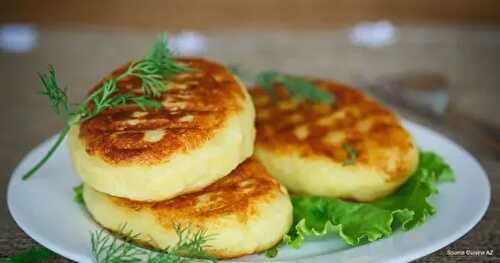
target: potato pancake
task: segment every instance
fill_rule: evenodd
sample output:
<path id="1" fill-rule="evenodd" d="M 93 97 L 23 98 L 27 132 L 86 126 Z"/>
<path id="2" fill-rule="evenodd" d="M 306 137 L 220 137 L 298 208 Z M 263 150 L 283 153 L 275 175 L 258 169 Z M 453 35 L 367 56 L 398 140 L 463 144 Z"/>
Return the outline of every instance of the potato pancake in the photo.
<path id="1" fill-rule="evenodd" d="M 244 86 L 223 66 L 203 59 L 186 59 L 177 61 L 194 69 L 192 72 L 177 75 L 167 83 L 168 87 L 157 100 L 162 103 L 162 108 L 145 111 L 132 104 L 107 110 L 79 125 L 73 126 L 69 134 L 69 144 L 73 165 L 84 182 L 99 191 L 112 195 L 142 201 L 158 201 L 199 190 L 203 188 L 229 173 L 252 154 L 255 136 L 254 119 L 255 114 L 253 104 Z M 130 92 L 141 95 L 141 80 L 135 77 L 130 77 L 117 83 L 120 93 Z M 128 65 L 124 65 L 110 75 L 115 76 L 127 70 Z"/>
<path id="2" fill-rule="evenodd" d="M 256 142 L 256 156 L 266 167 L 272 176 L 278 179 L 293 193 L 336 197 L 355 201 L 370 201 L 388 195 L 407 180 L 416 168 L 418 161 L 418 150 L 412 137 L 401 125 L 397 116 L 359 91 L 331 81 L 314 80 L 310 81 L 320 88 L 333 94 L 335 101 L 331 104 L 312 103 L 308 101 L 298 101 L 291 98 L 284 87 L 275 83 L 275 96 L 273 97 L 259 88 L 251 89 L 257 113 L 256 118 L 257 137 Z"/>
<path id="3" fill-rule="evenodd" d="M 282 185 L 269 175 L 265 169 L 257 160 L 250 158 L 239 166 L 228 175 L 198 192 L 182 195 L 172 199 L 158 202 L 141 202 L 111 196 L 97 191 L 85 184 L 83 194 L 86 207 L 95 220 L 102 226 L 112 231 L 118 231 L 126 224 L 126 230 L 140 235 L 138 238 L 140 242 L 156 248 L 163 248 L 175 245 L 178 240 L 174 227 L 175 224 L 191 227 L 193 231 L 204 230 L 211 236 L 206 248 L 208 253 L 218 258 L 228 258 L 237 257 L 266 250 L 281 241 L 283 236 L 289 229 L 292 223 L 292 206 L 287 191 Z"/>

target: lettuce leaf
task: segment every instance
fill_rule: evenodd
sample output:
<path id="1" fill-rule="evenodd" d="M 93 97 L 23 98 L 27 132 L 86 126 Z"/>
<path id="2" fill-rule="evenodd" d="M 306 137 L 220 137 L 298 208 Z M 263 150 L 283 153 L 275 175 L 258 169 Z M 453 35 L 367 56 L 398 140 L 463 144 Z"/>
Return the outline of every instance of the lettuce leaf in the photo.
<path id="1" fill-rule="evenodd" d="M 353 246 L 374 241 L 389 236 L 397 229 L 409 230 L 420 224 L 424 223 L 427 218 L 435 213 L 435 209 L 428 201 L 429 196 L 438 192 L 435 186 L 436 182 L 450 181 L 454 180 L 453 172 L 449 165 L 445 163 L 443 159 L 434 153 L 430 152 L 421 152 L 418 167 L 410 179 L 393 194 L 389 196 L 373 202 L 365 203 L 350 202 L 328 197 L 306 196 L 292 196 L 292 201 L 294 209 L 294 223 L 290 231 L 284 238 L 284 242 L 296 249 L 303 245 L 304 240 L 322 238 L 336 234 L 348 244 Z"/>

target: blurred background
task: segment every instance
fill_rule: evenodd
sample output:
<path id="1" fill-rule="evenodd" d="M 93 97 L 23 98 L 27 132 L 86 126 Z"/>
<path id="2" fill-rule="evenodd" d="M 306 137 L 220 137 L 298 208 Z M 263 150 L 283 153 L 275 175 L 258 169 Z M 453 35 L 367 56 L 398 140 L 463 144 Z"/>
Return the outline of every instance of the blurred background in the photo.
<path id="1" fill-rule="evenodd" d="M 209 57 L 227 65 L 236 66 L 246 83 L 251 83 L 255 73 L 261 70 L 274 69 L 290 73 L 338 80 L 364 90 L 385 103 L 404 117 L 435 129 L 461 144 L 478 158 L 489 174 L 493 187 L 494 196 L 490 210 L 481 224 L 470 233 L 452 246 L 469 249 L 490 247 L 492 239 L 500 247 L 498 219 L 500 215 L 498 196 L 500 165 L 500 0 L 342 0 L 280 1 L 272 0 L 234 1 L 228 0 L 192 1 L 94 1 L 33 1 L 3 1 L 0 5 L 0 73 L 3 98 L 0 104 L 1 129 L 0 142 L 0 234 L 0 256 L 9 255 L 33 243 L 15 225 L 7 211 L 5 190 L 10 174 L 22 157 L 38 144 L 62 128 L 63 124 L 50 109 L 45 98 L 39 95 L 40 87 L 36 73 L 45 70 L 48 64 L 55 65 L 60 81 L 69 87 L 71 101 L 79 101 L 90 86 L 114 68 L 134 58 L 141 57 L 159 32 L 168 32 L 173 49 L 180 55 Z M 427 258 L 431 261 L 447 256 L 444 249 Z"/>

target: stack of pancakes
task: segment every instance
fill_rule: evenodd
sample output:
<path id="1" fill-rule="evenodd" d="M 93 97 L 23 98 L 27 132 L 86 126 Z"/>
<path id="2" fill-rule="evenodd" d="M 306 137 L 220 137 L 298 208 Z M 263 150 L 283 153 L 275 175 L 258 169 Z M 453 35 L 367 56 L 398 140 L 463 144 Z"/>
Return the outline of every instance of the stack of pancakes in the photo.
<path id="1" fill-rule="evenodd" d="M 73 127 L 70 132 L 69 143 L 73 165 L 84 182 L 83 197 L 88 210 L 97 223 L 112 231 L 119 231 L 125 224 L 128 232 L 139 233 L 139 241 L 160 249 L 175 245 L 178 240 L 174 226 L 190 227 L 192 231 L 204 230 L 211 237 L 206 245 L 207 252 L 218 258 L 230 258 L 262 251 L 278 243 L 289 229 L 292 222 L 292 206 L 286 189 L 270 176 L 262 165 L 251 156 L 254 148 L 255 134 L 254 120 L 255 114 L 254 106 L 244 86 L 222 66 L 202 59 L 179 59 L 179 62 L 194 69 L 191 73 L 179 74 L 169 81 L 167 89 L 158 99 L 163 105 L 162 109 L 144 111 L 133 104 L 108 110 L 91 119 Z M 132 77 L 118 82 L 119 92 L 140 93 L 140 79 Z M 110 75 L 117 76 L 126 70 L 126 64 Z"/>
<path id="2" fill-rule="evenodd" d="M 166 91 L 158 99 L 164 106 L 160 109 L 144 111 L 133 104 L 105 111 L 94 118 L 71 128 L 69 142 L 74 167 L 84 181 L 84 200 L 90 214 L 102 226 L 112 231 L 118 231 L 125 223 L 129 231 L 140 233 L 139 240 L 158 249 L 175 245 L 178 240 L 174 227 L 180 225 L 206 231 L 211 237 L 206 251 L 217 258 L 230 258 L 262 251 L 278 243 L 292 225 L 292 207 L 287 191 L 280 183 L 296 194 L 327 196 L 358 201 L 371 201 L 389 194 L 406 181 L 415 169 L 418 162 L 418 150 L 412 137 L 401 125 L 397 116 L 358 91 L 331 81 L 312 80 L 314 85 L 330 93 L 334 98 L 334 103 L 326 104 L 292 98 L 280 83 L 274 83 L 275 94 L 269 94 L 258 88 L 251 89 L 253 102 L 242 83 L 222 66 L 202 59 L 181 59 L 177 61 L 195 69 L 190 73 L 180 74 L 168 82 Z M 119 91 L 140 93 L 140 79 L 130 78 L 118 82 Z M 112 76 L 122 73 L 126 66 L 113 72 Z M 255 157 L 251 157 L 256 143 Z M 257 110 L 256 118 L 253 101 Z"/>

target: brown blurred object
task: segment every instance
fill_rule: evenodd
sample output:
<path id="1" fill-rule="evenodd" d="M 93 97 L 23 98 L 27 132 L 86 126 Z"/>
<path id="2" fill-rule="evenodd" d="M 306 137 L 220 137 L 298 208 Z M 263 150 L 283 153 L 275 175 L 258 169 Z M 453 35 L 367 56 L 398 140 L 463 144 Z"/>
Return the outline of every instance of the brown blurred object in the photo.
<path id="1" fill-rule="evenodd" d="M 432 125 L 446 124 L 449 129 L 461 130 L 465 134 L 474 138 L 483 144 L 485 150 L 491 151 L 494 156 L 500 156 L 500 126 L 494 124 L 489 121 L 479 119 L 463 111 L 455 105 L 450 105 L 449 94 L 449 82 L 446 76 L 436 73 L 416 72 L 393 75 L 391 76 L 386 76 L 380 80 L 369 85 L 370 90 L 387 103 L 410 109 L 416 114 L 420 114 L 434 124 Z"/>
<path id="2" fill-rule="evenodd" d="M 15 22 L 28 22 L 44 26 L 77 25 L 97 25 L 103 27 L 117 27 L 151 31 L 162 29 L 178 29 L 183 28 L 203 30 L 254 29 L 294 29 L 298 30 L 321 29 L 344 26 L 364 20 L 386 19 L 397 22 L 426 22 L 462 24 L 500 25 L 500 1 L 494 0 L 340 0 L 333 1 L 323 0 L 302 1 L 298 0 L 281 1 L 275 0 L 263 0 L 243 1 L 221 0 L 210 1 L 206 0 L 176 1 L 169 0 L 133 1 L 100 1 L 92 0 L 84 1 L 26 0 L 14 1 L 3 2 L 0 11 L 0 23 Z"/>

